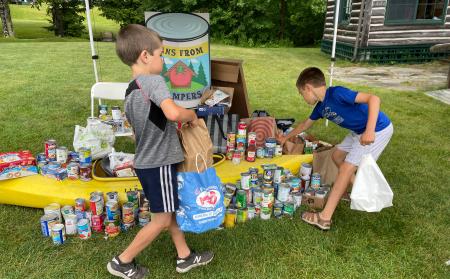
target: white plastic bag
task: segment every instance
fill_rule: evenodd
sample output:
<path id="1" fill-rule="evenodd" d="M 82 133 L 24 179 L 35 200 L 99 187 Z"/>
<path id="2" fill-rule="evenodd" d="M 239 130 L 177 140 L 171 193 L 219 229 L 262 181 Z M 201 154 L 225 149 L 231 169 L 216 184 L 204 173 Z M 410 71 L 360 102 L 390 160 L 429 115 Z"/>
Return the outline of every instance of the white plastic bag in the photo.
<path id="1" fill-rule="evenodd" d="M 82 147 L 90 148 L 91 150 L 92 159 L 97 159 L 102 158 L 110 153 L 114 144 L 115 140 L 114 133 L 111 126 L 99 122 L 95 123 L 88 124 L 86 128 L 76 125 L 75 128 L 74 138 L 73 142 L 74 150 L 78 152 L 78 150 Z"/>
<path id="2" fill-rule="evenodd" d="M 379 212 L 384 208 L 392 206 L 393 193 L 389 185 L 377 164 L 370 153 L 363 156 L 359 167 L 356 176 L 352 191 L 350 196 L 351 200 L 350 208 L 356 210 L 371 212 Z"/>

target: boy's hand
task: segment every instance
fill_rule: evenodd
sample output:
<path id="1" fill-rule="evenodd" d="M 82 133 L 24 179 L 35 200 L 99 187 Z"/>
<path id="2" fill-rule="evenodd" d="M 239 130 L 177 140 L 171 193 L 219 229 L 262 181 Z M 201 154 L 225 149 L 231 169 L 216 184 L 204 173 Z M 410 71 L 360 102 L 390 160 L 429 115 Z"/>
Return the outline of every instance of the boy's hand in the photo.
<path id="1" fill-rule="evenodd" d="M 194 128 L 198 126 L 198 118 L 195 119 L 189 122 L 188 123 L 191 128 Z"/>
<path id="2" fill-rule="evenodd" d="M 373 131 L 366 131 L 361 135 L 360 140 L 361 145 L 369 145 L 373 143 L 375 139 L 375 132 Z"/>

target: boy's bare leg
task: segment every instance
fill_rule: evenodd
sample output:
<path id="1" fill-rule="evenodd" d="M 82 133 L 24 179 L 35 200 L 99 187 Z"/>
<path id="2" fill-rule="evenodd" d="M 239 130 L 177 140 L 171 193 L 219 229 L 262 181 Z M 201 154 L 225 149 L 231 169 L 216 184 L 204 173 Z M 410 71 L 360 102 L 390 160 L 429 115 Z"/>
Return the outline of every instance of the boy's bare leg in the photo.
<path id="1" fill-rule="evenodd" d="M 357 168 L 355 165 L 349 163 L 344 161 L 340 166 L 337 178 L 332 188 L 326 204 L 324 209 L 320 214 L 320 218 L 324 220 L 331 220 L 334 212 L 342 196 L 346 191 L 351 180 L 352 176 L 355 172 Z"/>
<path id="2" fill-rule="evenodd" d="M 126 249 L 119 256 L 120 261 L 124 263 L 129 263 L 144 249 L 164 230 L 170 227 L 172 219 L 173 213 L 154 213 L 151 222 L 143 227 L 137 234 L 134 239 Z"/>
<path id="3" fill-rule="evenodd" d="M 177 225 L 175 214 L 173 214 L 172 217 L 172 221 L 169 227 L 169 231 L 171 235 L 172 239 L 177 251 L 178 257 L 183 259 L 184 258 L 188 257 L 190 254 L 190 250 L 185 240 L 185 238 L 184 234 L 179 228 L 178 223 Z"/>
<path id="4" fill-rule="evenodd" d="M 345 160 L 346 156 L 347 156 L 348 152 L 346 152 L 337 148 L 333 153 L 332 155 L 332 159 L 335 164 L 339 169 L 340 167 Z M 355 179 L 355 174 L 353 174 L 351 178 L 351 184 L 353 184 Z"/>

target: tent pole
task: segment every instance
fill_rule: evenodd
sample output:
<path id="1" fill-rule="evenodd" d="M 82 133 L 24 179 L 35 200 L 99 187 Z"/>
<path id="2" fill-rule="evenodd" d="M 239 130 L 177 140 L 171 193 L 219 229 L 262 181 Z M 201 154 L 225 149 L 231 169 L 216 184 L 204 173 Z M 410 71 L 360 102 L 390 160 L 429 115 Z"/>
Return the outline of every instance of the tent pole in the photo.
<path id="1" fill-rule="evenodd" d="M 89 0 L 85 0 L 86 12 L 86 16 L 88 27 L 89 36 L 90 42 L 91 52 L 94 70 L 95 79 L 96 83 L 99 82 L 96 60 L 98 59 L 98 55 L 95 52 L 93 36 L 91 21 L 90 14 Z"/>
<path id="2" fill-rule="evenodd" d="M 338 25 L 340 8 L 340 0 L 336 0 L 335 4 L 335 10 L 334 25 L 333 42 L 332 47 L 331 58 L 330 75 L 329 84 L 330 88 L 333 84 L 334 66 L 336 60 L 335 56 L 336 44 Z M 328 120 L 327 118 L 325 125 L 328 126 Z"/>

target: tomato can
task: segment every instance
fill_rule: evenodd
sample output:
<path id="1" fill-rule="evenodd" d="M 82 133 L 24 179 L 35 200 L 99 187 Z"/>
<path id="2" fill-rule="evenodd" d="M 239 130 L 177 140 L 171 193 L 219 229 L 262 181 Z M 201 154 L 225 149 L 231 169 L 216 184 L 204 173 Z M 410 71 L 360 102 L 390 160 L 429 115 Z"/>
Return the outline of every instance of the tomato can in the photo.
<path id="1" fill-rule="evenodd" d="M 114 237 L 120 234 L 120 222 L 117 220 L 105 220 L 105 224 L 104 222 L 105 228 L 105 234 L 109 237 Z"/>
<path id="2" fill-rule="evenodd" d="M 57 147 L 56 140 L 52 139 L 50 139 L 45 142 L 45 154 L 48 161 L 56 161 L 56 149 Z"/>

